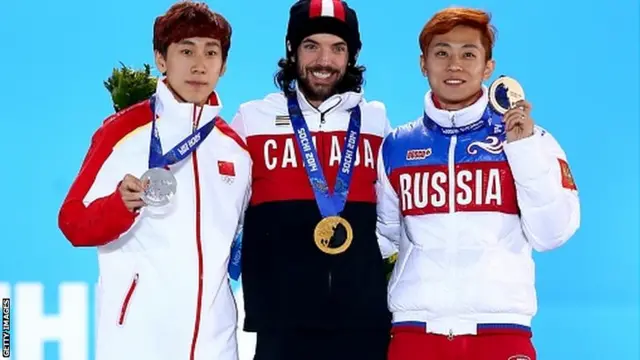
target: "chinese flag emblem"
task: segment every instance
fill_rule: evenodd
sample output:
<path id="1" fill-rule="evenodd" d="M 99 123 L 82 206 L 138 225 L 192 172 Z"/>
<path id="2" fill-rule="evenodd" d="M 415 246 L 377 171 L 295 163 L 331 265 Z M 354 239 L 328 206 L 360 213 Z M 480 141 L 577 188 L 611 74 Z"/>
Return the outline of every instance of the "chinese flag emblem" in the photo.
<path id="1" fill-rule="evenodd" d="M 235 169 L 234 164 L 233 162 L 223 161 L 218 161 L 218 171 L 220 175 L 233 176 L 235 176 Z"/>

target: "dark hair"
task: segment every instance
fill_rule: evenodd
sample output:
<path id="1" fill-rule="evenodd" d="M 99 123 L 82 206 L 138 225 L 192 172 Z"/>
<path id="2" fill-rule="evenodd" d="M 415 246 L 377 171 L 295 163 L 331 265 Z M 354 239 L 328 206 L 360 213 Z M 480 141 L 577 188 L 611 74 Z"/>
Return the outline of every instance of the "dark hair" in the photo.
<path id="1" fill-rule="evenodd" d="M 231 43 L 232 28 L 229 22 L 221 15 L 210 10 L 206 3 L 186 0 L 175 3 L 164 15 L 157 17 L 154 23 L 153 34 L 153 48 L 164 56 L 166 56 L 169 45 L 191 37 L 210 37 L 219 40 L 221 45 L 223 61 L 226 61 Z"/>
<path id="2" fill-rule="evenodd" d="M 295 92 L 294 81 L 298 80 L 298 75 L 297 64 L 289 59 L 283 58 L 278 61 L 279 69 L 274 77 L 274 82 L 277 87 L 284 92 L 287 96 Z M 346 71 L 342 79 L 336 86 L 336 93 L 342 93 L 350 91 L 356 92 L 360 92 L 364 83 L 364 77 L 363 75 L 366 70 L 365 66 L 357 65 L 347 65 Z"/>

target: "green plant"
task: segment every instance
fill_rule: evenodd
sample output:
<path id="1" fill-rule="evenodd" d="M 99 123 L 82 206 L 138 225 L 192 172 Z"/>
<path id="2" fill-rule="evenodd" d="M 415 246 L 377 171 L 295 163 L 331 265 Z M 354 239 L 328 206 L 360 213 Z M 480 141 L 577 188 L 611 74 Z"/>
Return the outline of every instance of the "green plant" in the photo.
<path id="1" fill-rule="evenodd" d="M 155 92 L 157 81 L 155 77 L 151 75 L 151 66 L 145 63 L 143 69 L 133 69 L 125 65 L 121 62 L 121 68 L 114 68 L 111 75 L 107 80 L 103 82 L 106 89 L 110 92 L 115 112 L 125 109 L 150 97 Z"/>
<path id="2" fill-rule="evenodd" d="M 388 258 L 384 259 L 385 265 L 385 271 L 387 278 L 387 282 L 390 278 L 393 270 L 397 259 L 398 254 L 397 252 Z"/>

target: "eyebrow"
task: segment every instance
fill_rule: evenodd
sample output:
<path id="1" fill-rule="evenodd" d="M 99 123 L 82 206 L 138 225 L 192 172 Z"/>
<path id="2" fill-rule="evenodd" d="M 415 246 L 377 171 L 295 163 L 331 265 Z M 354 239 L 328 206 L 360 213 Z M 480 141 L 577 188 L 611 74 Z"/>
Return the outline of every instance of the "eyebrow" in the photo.
<path id="1" fill-rule="evenodd" d="M 447 43 L 440 42 L 435 44 L 434 47 L 451 47 L 451 45 Z M 478 49 L 479 48 L 477 45 L 473 44 L 466 44 L 461 47 L 466 48 L 474 48 Z"/>
<path id="2" fill-rule="evenodd" d="M 306 39 L 301 43 L 309 43 L 317 45 L 319 45 L 320 44 L 316 41 L 311 39 Z M 331 46 L 345 46 L 347 45 L 345 41 L 341 41 L 331 44 Z"/>
<path id="3" fill-rule="evenodd" d="M 213 46 L 218 47 L 222 46 L 217 42 L 215 41 L 210 41 L 205 44 L 205 47 L 211 47 Z M 193 41 L 184 39 L 186 40 L 183 40 L 179 42 L 179 43 L 183 45 L 187 45 L 196 46 L 196 45 Z"/>

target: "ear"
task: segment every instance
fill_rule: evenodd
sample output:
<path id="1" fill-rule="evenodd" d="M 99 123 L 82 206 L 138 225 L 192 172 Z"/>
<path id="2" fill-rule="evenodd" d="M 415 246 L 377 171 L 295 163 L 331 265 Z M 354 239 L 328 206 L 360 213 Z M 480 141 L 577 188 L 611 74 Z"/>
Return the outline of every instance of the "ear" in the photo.
<path id="1" fill-rule="evenodd" d="M 154 50 L 154 54 L 156 67 L 160 73 L 165 74 L 167 70 L 167 66 L 165 57 L 159 52 Z"/>
<path id="2" fill-rule="evenodd" d="M 483 79 L 484 80 L 486 81 L 490 79 L 495 69 L 495 60 L 492 59 L 488 61 L 487 62 L 484 70 Z"/>
<path id="3" fill-rule="evenodd" d="M 218 76 L 222 77 L 225 73 L 227 68 L 227 65 L 226 60 L 222 65 L 220 73 L 220 75 Z"/>
<path id="4" fill-rule="evenodd" d="M 425 75 L 426 78 L 427 74 L 426 57 L 425 56 L 422 52 L 419 57 L 420 68 L 423 75 L 424 77 Z"/>

